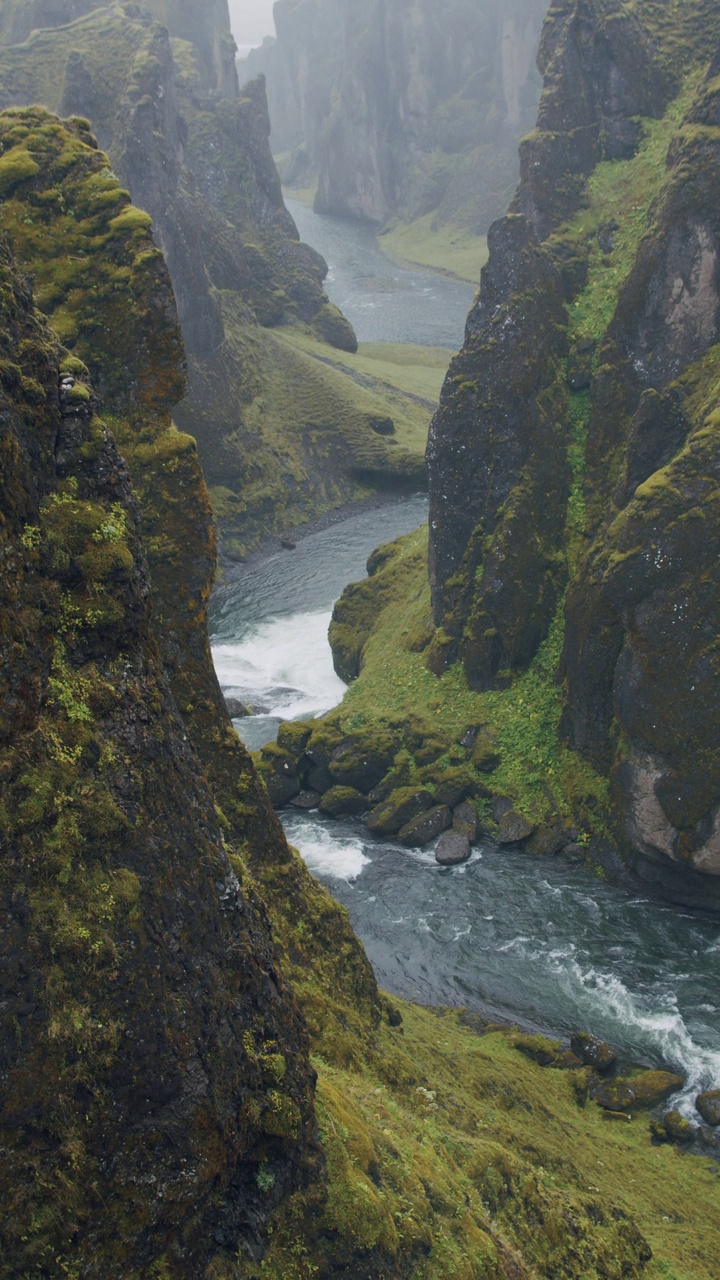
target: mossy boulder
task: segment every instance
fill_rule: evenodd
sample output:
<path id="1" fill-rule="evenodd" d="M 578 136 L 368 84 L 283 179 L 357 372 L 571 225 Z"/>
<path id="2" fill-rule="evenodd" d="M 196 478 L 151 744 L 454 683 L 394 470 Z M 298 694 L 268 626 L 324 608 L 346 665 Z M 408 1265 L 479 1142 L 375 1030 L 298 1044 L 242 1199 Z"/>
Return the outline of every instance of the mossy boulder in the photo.
<path id="1" fill-rule="evenodd" d="M 554 1065 L 563 1048 L 562 1043 L 539 1034 L 517 1036 L 514 1040 L 515 1047 L 520 1052 L 542 1067 L 549 1067 Z"/>
<path id="2" fill-rule="evenodd" d="M 479 771 L 485 773 L 491 773 L 497 768 L 501 761 L 496 739 L 486 728 L 478 730 L 472 752 L 472 764 Z"/>
<path id="3" fill-rule="evenodd" d="M 620 1077 L 598 1083 L 591 1091 L 591 1095 L 601 1108 L 609 1111 L 622 1112 L 653 1108 L 681 1089 L 684 1083 L 683 1077 L 663 1070 L 654 1070 L 640 1073 L 631 1077 Z"/>
<path id="4" fill-rule="evenodd" d="M 674 1109 L 668 1112 L 663 1116 L 662 1125 L 669 1141 L 680 1146 L 688 1145 L 694 1142 L 697 1136 L 697 1128 L 678 1111 Z"/>
<path id="5" fill-rule="evenodd" d="M 277 746 L 299 760 L 302 756 L 313 731 L 313 725 L 302 722 L 287 721 L 281 724 L 278 731 L 277 740 Z"/>
<path id="6" fill-rule="evenodd" d="M 327 767 L 335 785 L 351 787 L 366 794 L 383 779 L 393 761 L 397 748 L 397 741 L 388 734 L 379 731 L 376 735 L 361 735 L 343 740 L 331 752 Z"/>
<path id="7" fill-rule="evenodd" d="M 428 809 L 402 826 L 398 833 L 398 842 L 408 847 L 423 847 L 439 836 L 452 825 L 452 812 L 447 806 L 439 805 Z"/>
<path id="8" fill-rule="evenodd" d="M 574 1034 L 571 1038 L 571 1049 L 584 1063 L 602 1074 L 611 1071 L 617 1063 L 617 1054 L 613 1047 L 590 1033 L 583 1032 Z"/>
<path id="9" fill-rule="evenodd" d="M 426 789 L 415 787 L 403 787 L 393 791 L 389 797 L 374 808 L 368 816 L 368 827 L 375 835 L 388 836 L 395 834 L 403 827 L 431 807 L 433 799 L 432 794 Z"/>
<path id="10" fill-rule="evenodd" d="M 339 818 L 353 816 L 366 812 L 368 807 L 368 798 L 354 788 L 337 786 L 330 789 L 322 796 L 319 807 L 322 812 L 333 818 Z"/>
<path id="11" fill-rule="evenodd" d="M 712 1090 L 701 1094 L 696 1099 L 696 1107 L 704 1122 L 712 1127 L 720 1126 L 720 1090 Z"/>
<path id="12" fill-rule="evenodd" d="M 477 809 L 473 801 L 465 801 L 454 808 L 452 812 L 452 825 L 454 831 L 466 835 L 471 845 L 476 844 L 479 834 L 479 822 Z"/>

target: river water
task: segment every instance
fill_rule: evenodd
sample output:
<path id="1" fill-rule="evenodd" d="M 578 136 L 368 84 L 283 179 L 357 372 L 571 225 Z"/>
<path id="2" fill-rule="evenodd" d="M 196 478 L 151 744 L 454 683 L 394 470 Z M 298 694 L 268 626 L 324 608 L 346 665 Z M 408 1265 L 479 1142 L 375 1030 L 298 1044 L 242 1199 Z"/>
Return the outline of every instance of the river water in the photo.
<path id="1" fill-rule="evenodd" d="M 365 224 L 315 214 L 313 210 L 297 201 L 285 200 L 302 238 L 325 257 L 330 270 L 325 284 L 326 293 L 352 323 L 360 342 L 406 343 L 458 350 L 462 344 L 466 318 L 474 299 L 475 291 L 471 285 L 420 268 L 404 267 L 391 262 L 379 249 L 373 228 Z"/>
<path id="2" fill-rule="evenodd" d="M 458 1004 L 560 1034 L 584 1028 L 609 1039 L 635 1060 L 673 1067 L 687 1078 L 680 1106 L 692 1115 L 692 1100 L 701 1088 L 720 1087 L 720 922 L 652 901 L 643 893 L 602 882 L 582 865 L 482 844 L 463 868 L 439 868 L 431 851 L 411 851 L 373 838 L 359 821 L 342 822 L 286 811 L 283 817 L 288 836 L 321 881 L 345 904 L 385 990 L 427 1003 Z M 211 617 L 213 652 L 222 688 L 258 708 L 260 713 L 235 725 L 253 750 L 274 738 L 280 720 L 323 714 L 342 699 L 344 687 L 334 672 L 326 635 L 333 604 L 346 584 L 364 576 L 366 559 L 374 547 L 416 527 L 427 518 L 427 499 L 419 496 L 352 517 L 301 539 L 295 551 L 277 553 L 232 570 L 215 593 Z M 337 220 L 317 218 L 306 209 L 310 222 L 302 231 L 333 263 L 333 242 L 338 246 L 333 274 L 349 291 L 347 301 L 333 294 L 365 338 L 387 336 L 384 305 L 366 306 L 369 297 L 380 298 L 362 274 L 356 289 L 350 260 L 360 263 L 361 274 L 375 251 L 363 228 L 328 227 Z M 421 341 L 413 290 L 405 297 L 405 326 L 393 331 L 393 340 Z M 460 299 L 427 341 L 439 346 L 463 320 Z M 450 281 L 426 277 L 428 289 L 444 288 Z M 340 231 L 351 243 L 345 258 L 341 252 Z M 312 220 L 324 224 L 315 235 Z"/>

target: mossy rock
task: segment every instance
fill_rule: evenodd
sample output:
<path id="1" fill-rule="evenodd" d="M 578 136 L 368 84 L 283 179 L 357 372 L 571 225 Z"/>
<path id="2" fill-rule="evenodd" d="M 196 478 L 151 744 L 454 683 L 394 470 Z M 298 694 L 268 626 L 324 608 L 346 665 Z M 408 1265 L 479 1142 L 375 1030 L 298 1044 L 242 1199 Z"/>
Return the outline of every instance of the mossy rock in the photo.
<path id="1" fill-rule="evenodd" d="M 477 780 L 472 770 L 464 766 L 457 766 L 440 771 L 429 768 L 424 770 L 421 775 L 423 782 L 432 790 L 435 803 L 440 804 L 446 804 L 453 809 L 470 795 L 477 794 Z"/>
<path id="2" fill-rule="evenodd" d="M 664 1115 L 662 1123 L 668 1140 L 677 1145 L 682 1146 L 688 1145 L 694 1142 L 697 1136 L 697 1129 L 678 1110 L 674 1109 Z"/>
<path id="3" fill-rule="evenodd" d="M 586 1065 L 603 1074 L 613 1069 L 617 1062 L 617 1054 L 611 1045 L 588 1033 L 583 1032 L 574 1034 L 571 1038 L 571 1049 Z"/>
<path id="4" fill-rule="evenodd" d="M 452 825 L 452 813 L 448 806 L 441 805 L 432 807 L 411 820 L 401 827 L 398 833 L 398 842 L 404 846 L 414 848 L 423 847 L 439 836 Z"/>
<path id="5" fill-rule="evenodd" d="M 277 746 L 299 760 L 302 755 L 313 732 L 313 725 L 308 723 L 291 721 L 282 723 L 279 728 L 277 738 Z"/>
<path id="6" fill-rule="evenodd" d="M 303 751 L 291 750 L 281 746 L 278 741 L 268 744 L 261 749 L 261 759 L 265 773 L 269 768 L 282 778 L 299 777 L 299 758 Z"/>
<path id="7" fill-rule="evenodd" d="M 368 800 L 362 793 L 352 788 L 338 786 L 330 789 L 322 796 L 319 807 L 321 812 L 333 818 L 355 816 L 367 811 L 368 805 Z"/>
<path id="8" fill-rule="evenodd" d="M 501 762 L 501 758 L 496 740 L 486 729 L 481 729 L 478 733 L 473 750 L 472 757 L 473 766 L 480 772 L 490 773 L 497 769 Z"/>
<path id="9" fill-rule="evenodd" d="M 329 771 L 336 785 L 351 787 L 366 794 L 383 779 L 393 761 L 397 747 L 396 740 L 380 731 L 375 735 L 366 735 L 344 739 L 331 753 L 328 765 Z M 315 745 L 312 739 L 311 746 Z"/>
<path id="10" fill-rule="evenodd" d="M 513 1042 L 516 1048 L 520 1052 L 540 1066 L 545 1067 L 553 1066 L 562 1051 L 563 1047 L 560 1041 L 552 1040 L 540 1034 L 533 1035 L 521 1035 L 516 1037 Z"/>
<path id="11" fill-rule="evenodd" d="M 656 1070 L 643 1072 L 631 1077 L 620 1077 L 597 1084 L 591 1091 L 591 1096 L 605 1111 L 624 1112 L 655 1107 L 682 1088 L 684 1081 L 682 1077 L 666 1071 Z"/>
<path id="12" fill-rule="evenodd" d="M 375 834 L 382 836 L 389 836 L 397 833 L 403 827 L 431 807 L 433 800 L 432 793 L 422 788 L 407 787 L 394 790 L 387 799 L 373 809 L 368 818 L 368 827 Z"/>
<path id="13" fill-rule="evenodd" d="M 720 1090 L 713 1090 L 702 1093 L 698 1096 L 695 1104 L 698 1111 L 705 1123 L 712 1127 L 716 1127 L 720 1126 Z"/>

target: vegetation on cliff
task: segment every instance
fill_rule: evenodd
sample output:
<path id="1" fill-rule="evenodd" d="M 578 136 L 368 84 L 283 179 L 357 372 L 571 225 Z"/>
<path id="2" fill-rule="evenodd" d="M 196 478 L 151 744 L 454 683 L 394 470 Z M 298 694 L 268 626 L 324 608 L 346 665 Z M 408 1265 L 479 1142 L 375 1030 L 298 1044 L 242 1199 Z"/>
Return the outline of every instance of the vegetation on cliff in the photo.
<path id="1" fill-rule="evenodd" d="M 510 214 L 491 230 L 489 260 L 463 348 L 449 372 L 427 450 L 431 490 L 429 565 L 431 596 L 421 594 L 421 554 L 407 556 L 408 542 L 386 557 L 387 566 L 339 602 L 332 637 L 340 670 L 351 657 L 360 676 L 338 716 L 347 731 L 359 716 L 367 733 L 382 706 L 398 728 L 411 712 L 401 682 L 382 673 L 405 669 L 423 731 L 438 738 L 449 766 L 464 728 L 480 725 L 496 745 L 494 768 L 472 784 L 496 823 L 499 800 L 513 803 L 532 827 L 581 829 L 599 857 L 610 836 L 638 872 L 674 899 L 707 905 L 717 894 L 717 685 L 714 614 L 717 525 L 714 515 L 719 294 L 717 282 L 717 57 L 708 68 L 708 51 L 720 43 L 717 8 L 701 3 L 671 8 L 606 0 L 580 5 L 569 1 L 550 10 L 539 58 L 546 77 L 537 131 L 521 144 L 521 184 Z M 392 626 L 400 615 L 407 619 L 407 640 Z"/>
<path id="2" fill-rule="evenodd" d="M 189 390 L 176 412 L 177 425 L 196 438 L 215 504 L 222 547 L 228 558 L 241 557 L 262 540 L 346 502 L 365 497 L 379 487 L 424 484 L 423 444 L 432 409 L 382 379 L 361 386 L 352 376 L 325 377 L 317 352 L 332 360 L 335 351 L 351 352 L 357 347 L 352 327 L 328 301 L 321 286 L 327 269 L 319 255 L 298 241 L 296 229 L 285 208 L 268 143 L 269 124 L 262 86 L 255 84 L 238 93 L 226 3 L 201 7 L 182 2 L 129 6 L 118 2 L 89 6 L 38 2 L 31 17 L 4 0 L 0 7 L 0 30 L 7 41 L 20 41 L 0 50 L 0 105 L 42 103 L 52 111 L 88 119 L 137 205 L 151 215 L 171 273 L 187 352 Z M 375 432 L 373 422 L 391 417 L 399 421 L 399 442 L 390 443 Z M 301 344 L 286 348 L 285 338 L 310 335 L 318 341 L 312 355 Z M 65 280 L 58 271 L 50 304 L 56 311 Z M 298 381 L 309 389 L 301 402 L 293 392 Z M 67 291 L 73 293 L 72 266 L 67 264 Z"/>

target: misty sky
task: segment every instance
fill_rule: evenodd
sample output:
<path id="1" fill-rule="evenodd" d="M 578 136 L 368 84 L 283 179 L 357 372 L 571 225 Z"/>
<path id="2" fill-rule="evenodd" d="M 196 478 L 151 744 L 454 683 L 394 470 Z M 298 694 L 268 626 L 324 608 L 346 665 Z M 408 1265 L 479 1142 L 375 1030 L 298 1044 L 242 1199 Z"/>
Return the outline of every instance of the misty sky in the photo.
<path id="1" fill-rule="evenodd" d="M 229 0 L 229 5 L 235 38 L 239 45 L 249 45 L 260 44 L 266 35 L 273 35 L 275 30 L 272 15 L 274 0 Z"/>

